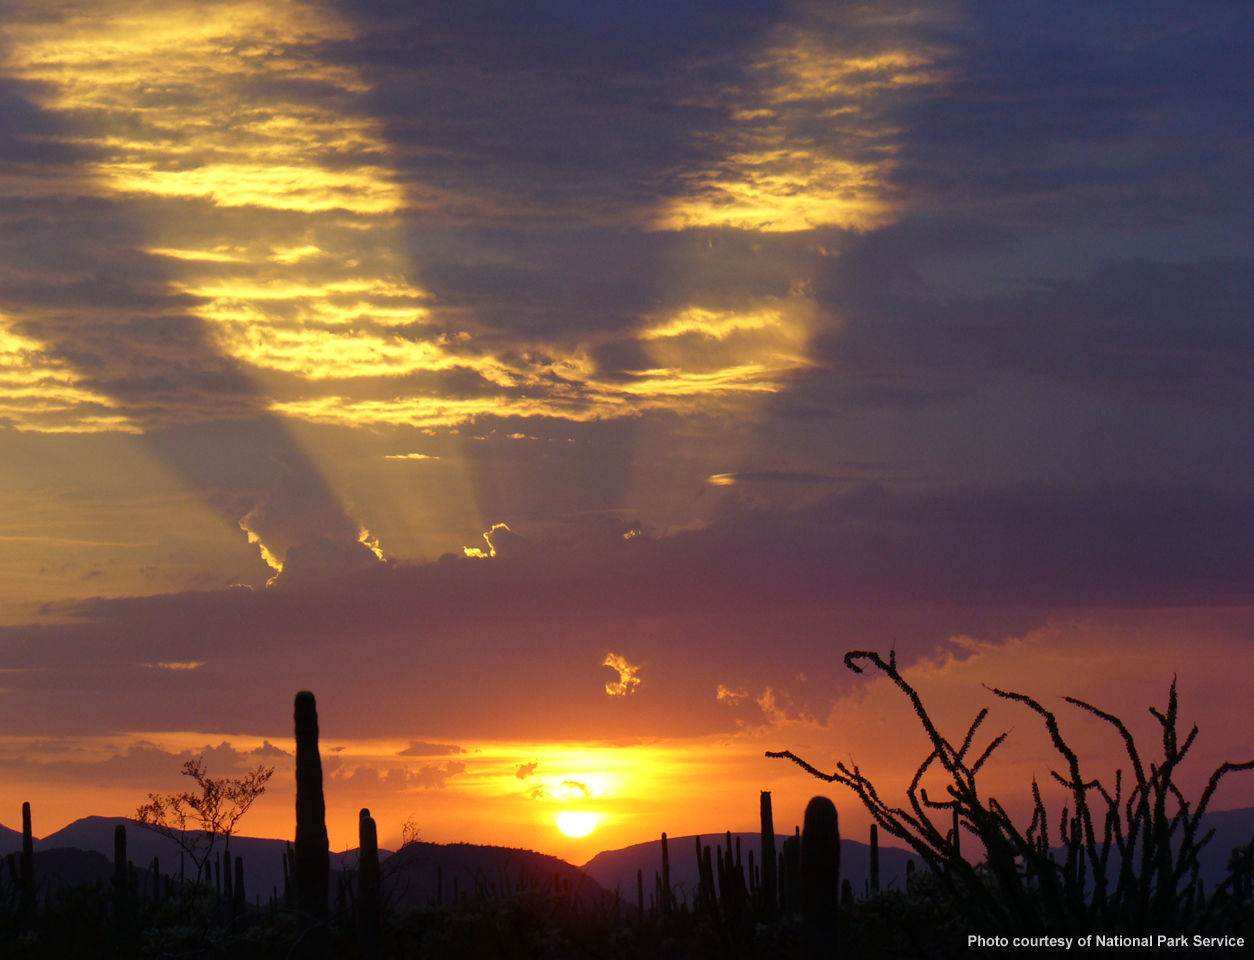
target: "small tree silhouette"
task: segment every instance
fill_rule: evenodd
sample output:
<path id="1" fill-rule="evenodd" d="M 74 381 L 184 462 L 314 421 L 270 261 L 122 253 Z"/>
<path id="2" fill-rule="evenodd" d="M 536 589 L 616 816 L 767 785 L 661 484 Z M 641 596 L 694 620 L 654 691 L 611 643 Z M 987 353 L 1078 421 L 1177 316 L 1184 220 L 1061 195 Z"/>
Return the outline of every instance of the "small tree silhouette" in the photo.
<path id="1" fill-rule="evenodd" d="M 181 773 L 195 781 L 196 789 L 168 795 L 148 794 L 148 800 L 137 809 L 136 818 L 140 823 L 175 841 L 191 859 L 196 869 L 196 881 L 201 880 L 218 838 L 225 838 L 225 848 L 229 853 L 229 841 L 238 823 L 257 798 L 263 794 L 275 768 L 261 765 L 239 778 L 216 778 L 208 775 L 203 754 L 185 762 Z"/>
<path id="2" fill-rule="evenodd" d="M 1200 928 L 1232 907 L 1243 891 L 1243 875 L 1238 868 L 1206 897 L 1199 876 L 1199 854 L 1214 832 L 1201 833 L 1201 820 L 1221 780 L 1233 771 L 1254 769 L 1254 761 L 1222 764 L 1214 770 L 1196 805 L 1187 799 L 1173 778 L 1199 732 L 1195 725 L 1182 740 L 1179 734 L 1176 684 L 1173 678 L 1165 711 L 1149 707 L 1162 730 L 1162 759 L 1147 764 L 1132 734 L 1119 718 L 1072 696 L 1065 701 L 1111 725 L 1122 739 L 1133 775 L 1125 796 L 1123 770 L 1116 770 L 1112 790 L 1099 779 L 1084 779 L 1078 754 L 1062 737 L 1055 714 L 1025 694 L 989 688 L 999 698 L 1022 704 L 1041 718 L 1066 771 L 1050 775 L 1069 792 L 1070 801 L 1059 817 L 1058 848 L 1051 848 L 1048 816 L 1037 781 L 1032 782 L 1033 816 L 1025 832 L 1015 825 L 998 799 L 981 795 L 976 775 L 1008 735 L 1002 732 L 975 754 L 975 737 L 989 710 L 981 708 L 958 745 L 941 734 L 916 691 L 900 674 L 893 653 L 886 661 L 875 652 L 851 651 L 844 657 L 847 668 L 862 674 L 865 661 L 882 671 L 907 697 L 932 746 L 907 788 L 908 808 L 888 804 L 855 764 L 837 763 L 834 773 L 824 773 L 790 751 L 767 752 L 766 756 L 792 760 L 815 777 L 852 788 L 879 825 L 914 849 L 984 930 L 1029 933 L 1140 932 Z M 986 859 L 977 868 L 960 855 L 959 823 L 982 841 Z M 945 799 L 932 799 L 921 785 L 926 774 L 939 767 L 947 780 Z M 936 823 L 929 811 L 942 812 L 954 827 Z"/>

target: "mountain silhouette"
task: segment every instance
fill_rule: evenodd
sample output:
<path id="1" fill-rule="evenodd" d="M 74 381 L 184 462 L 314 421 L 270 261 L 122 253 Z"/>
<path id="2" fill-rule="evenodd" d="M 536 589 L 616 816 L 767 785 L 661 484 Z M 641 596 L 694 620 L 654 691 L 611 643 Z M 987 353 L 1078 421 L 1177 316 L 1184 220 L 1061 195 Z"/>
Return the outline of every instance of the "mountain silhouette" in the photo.
<path id="1" fill-rule="evenodd" d="M 522 849 L 470 844 L 411 843 L 397 852 L 379 851 L 386 898 L 396 907 L 451 902 L 454 890 L 473 898 L 478 892 L 491 896 L 527 887 L 559 892 L 587 903 L 614 891 L 634 903 L 637 871 L 642 871 L 646 891 L 652 892 L 654 875 L 661 873 L 661 839 L 598 853 L 580 868 L 553 856 Z M 178 877 L 181 863 L 189 877 L 196 869 L 174 841 L 129 818 L 88 816 L 34 842 L 40 892 L 106 880 L 111 876 L 115 826 L 126 826 L 128 858 L 140 872 L 149 869 L 155 856 L 162 874 Z M 229 841 L 232 855 L 243 857 L 247 901 L 267 903 L 272 894 L 282 895 L 285 840 L 238 836 Z M 1202 827 L 1215 833 L 1200 855 L 1201 875 L 1209 887 L 1223 879 L 1232 850 L 1254 840 L 1254 807 L 1207 813 Z M 698 883 L 694 836 L 668 838 L 671 882 L 678 897 L 691 896 Z M 869 880 L 870 847 L 860 841 L 842 839 L 841 873 L 861 895 Z M 922 862 L 910 851 L 886 844 L 881 834 L 880 855 L 881 886 L 885 889 L 904 888 L 906 861 Z M 757 861 L 761 835 L 755 832 L 732 834 L 733 849 L 738 839 L 746 869 L 750 850 Z M 0 856 L 21 852 L 21 833 L 0 824 Z M 357 850 L 331 852 L 332 874 L 356 870 Z M 726 833 L 701 834 L 703 846 L 726 846 Z M 776 835 L 777 852 L 788 835 Z M 220 838 L 214 848 L 215 856 L 225 848 Z M 332 876 L 332 896 L 340 885 Z"/>
<path id="2" fill-rule="evenodd" d="M 22 832 L 0 825 L 0 857 L 10 852 L 20 851 L 22 847 Z"/>
<path id="3" fill-rule="evenodd" d="M 52 848 L 34 852 L 34 867 L 37 897 L 42 903 L 54 899 L 69 889 L 86 885 L 94 886 L 109 882 L 113 875 L 113 866 L 111 860 L 99 852 L 72 848 Z M 0 902 L 15 902 L 18 895 L 15 876 L 9 869 L 0 870 Z"/>
<path id="4" fill-rule="evenodd" d="M 189 878 L 195 875 L 195 867 L 190 857 L 186 856 L 175 841 L 130 818 L 89 816 L 75 821 L 60 830 L 34 842 L 36 852 L 69 848 L 94 852 L 106 858 L 111 870 L 115 827 L 120 824 L 126 827 L 128 859 L 139 869 L 150 869 L 154 857 L 158 858 L 160 872 L 164 875 L 178 877 L 182 871 Z M 272 894 L 283 895 L 283 857 L 287 844 L 285 840 L 237 836 L 230 839 L 230 854 L 244 858 L 246 899 L 250 902 L 267 902 Z M 21 834 L 0 827 L 0 855 L 21 850 Z M 357 854 L 354 850 L 331 854 L 331 868 L 335 870 L 356 868 Z M 213 848 L 213 857 L 220 855 L 226 847 L 220 837 Z M 190 836 L 198 835 L 199 831 L 188 831 Z"/>
<path id="5" fill-rule="evenodd" d="M 583 869 L 606 889 L 634 901 L 638 869 L 642 871 L 647 897 L 653 889 L 654 875 L 661 875 L 661 840 L 657 840 L 599 853 L 585 864 Z M 691 898 L 699 885 L 695 835 L 668 838 L 669 869 L 672 889 L 678 899 Z M 859 896 L 864 892 L 870 876 L 870 845 L 847 839 L 841 839 L 841 876 L 848 879 Z M 910 851 L 880 843 L 880 872 L 882 889 L 905 889 L 905 863 L 911 859 L 922 865 L 917 855 Z M 732 833 L 733 852 L 739 840 L 742 863 L 747 874 L 750 850 L 756 866 L 760 865 L 760 833 Z M 701 844 L 714 849 L 727 846 L 726 833 L 701 835 Z M 775 851 L 780 851 L 789 835 L 776 834 Z"/>
<path id="6" fill-rule="evenodd" d="M 647 897 L 653 889 L 654 875 L 661 875 L 661 843 L 659 839 L 597 854 L 582 867 L 588 875 L 608 891 L 617 891 L 626 899 L 634 901 L 638 869 L 642 871 Z M 1199 855 L 1200 875 L 1210 889 L 1226 875 L 1226 866 L 1234 848 L 1250 843 L 1254 836 L 1254 806 L 1210 813 L 1203 818 L 1202 835 L 1213 828 L 1215 834 Z M 677 897 L 692 896 L 699 884 L 694 835 L 668 838 L 671 883 Z M 925 865 L 911 850 L 889 845 L 884 841 L 897 842 L 880 831 L 880 872 L 882 889 L 905 889 L 905 863 L 913 858 L 917 868 Z M 848 878 L 856 894 L 862 895 L 869 883 L 870 845 L 849 839 L 841 839 L 841 877 Z M 738 838 L 746 871 L 749 852 L 753 851 L 756 865 L 760 856 L 760 833 L 732 833 L 733 850 Z M 726 832 L 701 835 L 702 846 L 726 847 Z M 777 834 L 775 846 L 778 853 L 787 835 Z"/>
<path id="7" fill-rule="evenodd" d="M 460 843 L 450 844 L 415 842 L 407 845 L 381 863 L 385 897 L 396 906 L 414 906 L 453 902 L 454 890 L 459 897 L 492 896 L 509 894 L 527 888 L 559 893 L 581 903 L 590 903 L 605 895 L 603 887 L 578 867 L 556 857 L 523 849 Z"/>

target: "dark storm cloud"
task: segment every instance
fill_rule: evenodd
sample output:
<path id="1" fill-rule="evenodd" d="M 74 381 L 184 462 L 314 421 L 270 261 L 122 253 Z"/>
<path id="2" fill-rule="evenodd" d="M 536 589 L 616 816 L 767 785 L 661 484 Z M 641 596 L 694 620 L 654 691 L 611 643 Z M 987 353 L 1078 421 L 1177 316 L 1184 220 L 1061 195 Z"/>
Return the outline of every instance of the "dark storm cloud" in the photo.
<path id="1" fill-rule="evenodd" d="M 320 168 L 379 162 L 404 183 L 409 227 L 405 240 L 416 280 L 432 292 L 433 316 L 409 329 L 376 323 L 363 308 L 354 329 L 414 341 L 470 329 L 475 347 L 447 346 L 466 366 L 310 383 L 304 371 L 268 370 L 278 400 L 344 395 L 386 401 L 399 384 L 414 395 L 515 396 L 474 369 L 473 360 L 489 350 L 511 369 L 533 370 L 577 345 L 611 384 L 657 365 L 638 336 L 643 324 L 692 304 L 729 311 L 812 284 L 840 337 L 820 336 L 811 349 L 837 366 L 799 378 L 797 396 L 777 396 L 772 409 L 792 418 L 823 415 L 827 396 L 855 406 L 924 406 L 968 393 L 979 371 L 1027 372 L 1068 385 L 1098 381 L 1135 390 L 1155 381 L 1180 390 L 1237 377 L 1244 344 L 1225 362 L 1216 345 L 1241 336 L 1223 306 L 1202 298 L 1203 331 L 1182 362 L 1168 357 L 1192 305 L 1189 271 L 1217 258 L 1175 248 L 1170 259 L 1200 261 L 1168 275 L 1150 264 L 1100 267 L 1091 259 L 1068 277 L 997 296 L 930 290 L 918 259 L 992 256 L 1044 237 L 1065 250 L 1070 233 L 1102 222 L 1126 229 L 1228 231 L 1244 206 L 1248 147 L 1240 137 L 1252 75 L 1243 40 L 1250 15 L 1240 7 L 1118 4 L 938 4 L 897 19 L 874 7 L 807 4 L 510 5 L 497 3 L 427 4 L 414 8 L 370 0 L 337 3 L 354 30 L 334 39 L 295 39 L 287 53 L 350 66 L 372 83 L 372 89 L 279 71 L 228 74 L 224 90 L 242 105 L 334 110 L 379 121 L 384 139 L 321 140 Z M 246 415 L 258 406 L 234 361 L 193 319 L 203 302 L 171 288 L 171 262 L 145 251 L 138 218 L 159 219 L 173 244 L 247 235 L 275 245 L 292 232 L 288 211 L 217 208 L 210 198 L 129 199 L 96 206 L 46 198 L 9 223 L 4 292 L 16 315 L 38 309 L 15 329 L 48 346 L 94 388 L 142 414 L 143 426 L 184 406 L 198 417 Z M 883 228 L 828 227 L 777 234 L 724 226 L 660 230 L 653 219 L 664 206 L 694 189 L 692 177 L 727 166 L 730 156 L 774 149 L 861 163 L 891 155 L 877 170 L 903 221 Z M 15 108 L 0 130 L 15 147 L 64 140 L 67 124 L 144 123 L 142 115 L 40 112 L 24 84 L 0 86 Z M 377 250 L 365 259 L 320 256 L 287 269 L 292 279 L 338 279 L 383 263 Z M 196 277 L 266 281 L 273 263 L 198 262 Z M 309 332 L 323 329 L 294 302 L 270 301 L 266 316 Z M 570 386 L 536 376 L 525 385 L 531 397 L 572 396 Z M 138 93 L 166 104 L 198 93 L 178 85 Z M 921 62 L 900 75 L 876 57 L 887 52 Z M 94 308 L 98 335 L 83 326 L 79 310 Z"/>
<path id="2" fill-rule="evenodd" d="M 89 153 L 80 144 L 66 142 L 64 125 L 37 106 L 33 98 L 40 90 L 40 85 L 0 76 L 0 155 L 7 164 L 59 165 L 79 162 Z"/>
<path id="3" fill-rule="evenodd" d="M 904 21 L 881 18 L 873 8 L 831 10 L 802 4 L 717 18 L 683 5 L 616 11 L 557 7 L 524 11 L 474 4 L 411 15 L 387 4 L 346 3 L 364 36 L 336 53 L 362 66 L 376 84 L 372 102 L 420 196 L 424 178 L 462 196 L 463 215 L 419 211 L 410 243 L 425 282 L 439 293 L 442 307 L 470 308 L 487 339 L 622 330 L 590 344 L 600 373 L 612 380 L 649 367 L 650 355 L 635 335 L 642 315 L 667 303 L 743 304 L 746 298 L 783 295 L 797 280 L 812 281 L 840 334 L 819 337 L 813 349 L 835 367 L 797 377 L 797 396 L 777 396 L 771 408 L 786 417 L 824 416 L 832 397 L 843 407 L 924 407 L 970 395 L 986 378 L 1023 374 L 1069 389 L 1094 387 L 1142 396 L 1195 395 L 1243 380 L 1249 344 L 1241 314 L 1250 302 L 1247 264 L 1188 249 L 1192 234 L 1232 235 L 1247 212 L 1248 138 L 1240 138 L 1254 77 L 1248 55 L 1250 13 L 1237 5 L 1145 4 L 1131 18 L 1125 5 L 1103 3 L 938 5 Z M 750 90 L 781 79 L 784 62 L 761 64 L 788 29 L 828 45 L 832 57 L 871 57 L 886 49 L 918 50 L 931 60 L 932 80 L 868 99 L 833 87 L 800 90 L 770 120 L 777 141 L 854 160 L 891 127 L 893 160 L 885 176 L 917 214 L 856 238 L 834 227 L 782 236 L 738 229 L 641 230 L 633 217 L 681 191 L 676 172 L 719 163 L 764 121 L 732 117 Z M 931 289 L 928 272 L 964 271 L 961 258 L 997 257 L 1039 241 L 1056 248 L 1043 254 L 1079 262 L 1066 276 L 1033 281 L 1027 268 L 978 295 Z M 1073 233 L 1097 229 L 1155 231 L 1164 264 L 1118 257 L 1119 240 L 1105 262 L 1071 251 Z M 856 102 L 858 136 L 830 110 Z M 850 88 L 877 78 L 870 66 L 850 74 Z"/>
<path id="4" fill-rule="evenodd" d="M 781 4 L 725 4 L 709 9 L 694 4 L 586 5 L 436 4 L 414 9 L 363 0 L 339 4 L 358 27 L 359 37 L 328 52 L 361 69 L 374 85 L 368 108 L 384 122 L 394 167 L 408 186 L 411 254 L 423 283 L 438 293 L 440 308 L 473 310 L 469 323 L 488 345 L 521 337 L 583 338 L 600 329 L 633 329 L 686 270 L 676 256 L 692 242 L 646 228 L 662 201 L 681 190 L 683 173 L 713 163 L 727 148 L 728 94 L 749 82 L 745 72 L 786 12 Z"/>
<path id="5" fill-rule="evenodd" d="M 370 104 L 388 125 L 388 140 L 401 150 L 400 163 L 423 182 L 448 177 L 459 183 L 468 177 L 511 196 L 523 207 L 551 208 L 565 198 L 616 203 L 623 189 L 652 191 L 693 146 L 695 132 L 723 122 L 723 112 L 707 101 L 740 80 L 766 29 L 783 16 L 783 4 L 732 3 L 711 7 L 670 3 L 520 5 L 496 2 L 426 4 L 417 10 L 371 0 L 345 0 L 338 5 L 358 27 L 359 37 L 332 52 L 363 69 L 376 83 Z"/>
<path id="6" fill-rule="evenodd" d="M 948 400 L 981 389 L 1003 376 L 1025 377 L 1054 387 L 1081 388 L 1120 396 L 1198 401 L 1226 396 L 1249 383 L 1249 371 L 1254 368 L 1254 331 L 1248 317 L 1254 298 L 1254 260 L 1173 263 L 1142 260 L 1108 260 L 1095 265 L 1080 276 L 1038 280 L 1022 290 L 990 296 L 954 296 L 930 289 L 918 266 L 929 256 L 890 228 L 855 245 L 835 263 L 819 294 L 848 320 L 840 330 L 819 340 L 816 351 L 841 369 L 844 379 L 831 385 L 842 400 L 872 404 L 892 400 L 892 396 L 858 395 L 862 385 L 898 390 L 901 396 Z M 938 231 L 931 257 L 941 255 L 944 234 Z"/>
<path id="7" fill-rule="evenodd" d="M 143 232 L 126 206 L 118 201 L 71 195 L 40 198 L 5 197 L 0 209 L 0 308 L 13 332 L 37 344 L 40 352 L 72 372 L 77 384 L 115 402 L 116 409 L 143 427 L 152 428 L 173 420 L 256 415 L 260 404 L 236 361 L 224 355 L 212 341 L 203 320 L 189 313 L 200 303 L 196 297 L 172 289 L 164 262 L 143 249 Z M 66 411 L 66 425 L 73 424 L 73 410 Z"/>
<path id="8" fill-rule="evenodd" d="M 936 35 L 949 52 L 938 63 L 950 76 L 939 88 L 902 103 L 895 115 L 902 125 L 896 178 L 927 203 L 945 198 L 991 210 L 998 203 L 1043 222 L 1064 216 L 1087 221 L 1116 218 L 1120 227 L 1205 214 L 1223 219 L 1234 213 L 1224 205 L 1244 202 L 1240 184 L 1249 161 L 1247 105 L 1254 91 L 1249 42 L 1254 15 L 1244 4 L 1151 2 L 1130 7 L 1119 2 L 1066 2 L 1044 5 L 1028 3 L 973 3 Z"/>

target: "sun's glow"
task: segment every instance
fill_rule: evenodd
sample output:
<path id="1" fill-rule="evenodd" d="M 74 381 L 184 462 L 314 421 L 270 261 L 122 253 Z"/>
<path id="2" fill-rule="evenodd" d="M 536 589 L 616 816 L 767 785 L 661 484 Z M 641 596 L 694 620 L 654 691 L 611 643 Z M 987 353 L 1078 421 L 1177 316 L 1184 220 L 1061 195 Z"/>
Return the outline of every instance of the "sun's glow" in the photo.
<path id="1" fill-rule="evenodd" d="M 572 838 L 579 838 L 587 836 L 596 828 L 599 819 L 596 813 L 585 811 L 563 811 L 556 815 L 555 821 L 558 828 L 565 835 Z"/>

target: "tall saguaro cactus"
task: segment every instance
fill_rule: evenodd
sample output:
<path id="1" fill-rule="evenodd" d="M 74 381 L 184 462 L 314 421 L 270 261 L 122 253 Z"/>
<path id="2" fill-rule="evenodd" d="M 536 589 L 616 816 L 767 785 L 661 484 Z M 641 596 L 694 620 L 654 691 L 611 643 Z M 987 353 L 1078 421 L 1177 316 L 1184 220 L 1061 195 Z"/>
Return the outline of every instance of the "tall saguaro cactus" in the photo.
<path id="1" fill-rule="evenodd" d="M 762 899 L 765 917 L 768 921 L 774 917 L 777 900 L 777 863 L 771 794 L 769 791 L 761 791 L 760 802 L 761 854 L 762 886 Z"/>
<path id="2" fill-rule="evenodd" d="M 311 691 L 300 691 L 295 695 L 294 714 L 296 749 L 296 822 L 293 877 L 297 907 L 306 914 L 320 916 L 327 912 L 329 876 L 329 842 L 326 828 L 322 769 L 318 744 L 319 732 L 315 697 Z"/>
<path id="3" fill-rule="evenodd" d="M 880 889 L 880 856 L 878 834 L 878 826 L 872 822 L 870 829 L 870 872 L 869 885 L 872 893 L 878 893 Z"/>
<path id="4" fill-rule="evenodd" d="M 125 826 L 120 823 L 115 826 L 114 839 L 114 864 L 113 891 L 115 924 L 118 937 L 122 940 L 128 939 L 130 925 L 129 894 L 129 863 L 127 853 L 127 840 Z"/>
<path id="5" fill-rule="evenodd" d="M 381 920 L 381 884 L 377 837 L 377 826 L 368 808 L 362 808 L 359 815 L 358 905 L 360 946 L 364 958 L 378 957 Z"/>
<path id="6" fill-rule="evenodd" d="M 810 800 L 805 811 L 801 842 L 801 890 L 803 941 L 807 960 L 828 960 L 836 956 L 838 903 L 840 884 L 840 843 L 837 810 L 827 797 L 817 796 Z"/>
<path id="7" fill-rule="evenodd" d="M 20 861 L 20 886 L 19 916 L 21 924 L 28 924 L 34 920 L 36 889 L 34 871 L 33 840 L 31 807 L 29 802 L 22 802 L 22 847 Z"/>
<path id="8" fill-rule="evenodd" d="M 672 892 L 670 874 L 670 867 L 667 832 L 662 832 L 661 837 L 661 861 L 662 869 L 661 884 L 662 890 L 660 907 L 663 912 L 669 912 L 672 904 Z"/>

